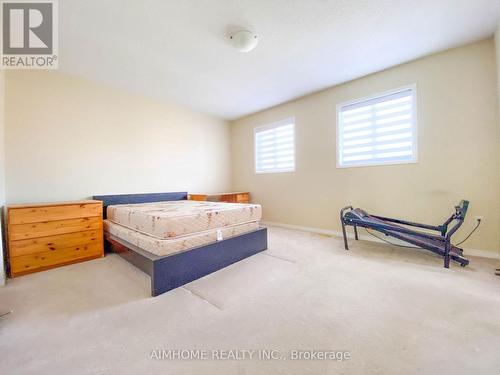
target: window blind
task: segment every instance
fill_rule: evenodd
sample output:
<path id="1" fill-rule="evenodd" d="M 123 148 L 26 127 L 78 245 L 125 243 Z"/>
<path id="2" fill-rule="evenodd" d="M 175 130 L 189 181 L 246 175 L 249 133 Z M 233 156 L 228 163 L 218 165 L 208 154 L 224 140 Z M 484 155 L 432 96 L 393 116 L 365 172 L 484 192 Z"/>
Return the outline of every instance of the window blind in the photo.
<path id="1" fill-rule="evenodd" d="M 416 126 L 415 89 L 411 87 L 394 92 L 362 101 L 341 105 L 338 111 L 338 132 L 337 136 L 338 144 L 338 167 L 403 163 L 416 161 Z"/>
<path id="2" fill-rule="evenodd" d="M 292 118 L 254 129 L 255 151 L 255 169 L 256 173 L 268 173 L 287 172 L 294 171 L 295 167 L 295 129 L 294 119 Z"/>

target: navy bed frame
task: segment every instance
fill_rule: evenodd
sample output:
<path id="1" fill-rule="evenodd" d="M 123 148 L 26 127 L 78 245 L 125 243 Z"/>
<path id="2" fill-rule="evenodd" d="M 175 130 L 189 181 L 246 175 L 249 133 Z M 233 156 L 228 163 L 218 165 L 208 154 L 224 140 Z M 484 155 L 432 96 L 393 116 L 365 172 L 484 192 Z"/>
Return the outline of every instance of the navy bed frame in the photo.
<path id="1" fill-rule="evenodd" d="M 109 234 L 105 234 L 106 250 L 113 251 L 150 276 L 151 280 L 151 295 L 156 296 L 195 280 L 232 264 L 267 249 L 267 229 L 262 227 L 257 230 L 200 247 L 171 255 L 163 256 L 158 256 L 143 250 L 124 240 Z M 171 193 L 133 194 L 119 195 L 108 195 L 94 196 L 93 199 L 102 201 L 104 208 L 104 218 L 106 218 L 106 209 L 108 205 L 119 204 L 147 203 L 152 202 L 180 200 L 187 200 L 188 196 L 187 192 L 173 192 Z"/>

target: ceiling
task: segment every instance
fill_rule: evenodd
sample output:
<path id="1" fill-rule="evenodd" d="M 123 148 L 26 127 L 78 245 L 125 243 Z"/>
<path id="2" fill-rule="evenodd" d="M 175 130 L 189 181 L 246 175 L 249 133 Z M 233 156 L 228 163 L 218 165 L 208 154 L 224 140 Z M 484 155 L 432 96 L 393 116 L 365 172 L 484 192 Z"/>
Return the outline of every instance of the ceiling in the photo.
<path id="1" fill-rule="evenodd" d="M 173 102 L 201 112 L 227 119 L 235 119 L 298 97 L 439 51 L 489 37 L 493 34 L 500 17 L 500 0 L 175 0 L 66 0 L 59 1 L 60 37 L 60 70 L 164 101 Z M 259 33 L 260 44 L 250 53 L 239 53 L 229 45 L 228 35 L 240 26 Z"/>

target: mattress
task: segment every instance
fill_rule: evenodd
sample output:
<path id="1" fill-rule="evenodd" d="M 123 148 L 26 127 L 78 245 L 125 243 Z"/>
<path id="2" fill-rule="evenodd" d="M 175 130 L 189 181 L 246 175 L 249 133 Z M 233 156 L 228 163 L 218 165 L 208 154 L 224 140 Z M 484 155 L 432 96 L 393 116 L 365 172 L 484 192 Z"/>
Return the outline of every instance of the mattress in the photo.
<path id="1" fill-rule="evenodd" d="M 161 239 L 150 236 L 128 228 L 108 220 L 104 220 L 104 228 L 105 232 L 124 240 L 146 251 L 159 256 L 172 255 L 176 253 L 184 251 L 201 246 L 256 230 L 260 227 L 258 222 L 251 222 L 229 226 L 218 229 L 211 229 L 196 233 L 167 239 Z"/>
<path id="2" fill-rule="evenodd" d="M 107 220 L 141 233 L 161 239 L 173 238 L 211 229 L 226 227 L 240 224 L 259 221 L 262 215 L 261 205 L 255 204 L 245 204 L 199 201 L 184 200 L 180 201 L 174 201 L 118 205 L 111 205 L 107 207 Z"/>

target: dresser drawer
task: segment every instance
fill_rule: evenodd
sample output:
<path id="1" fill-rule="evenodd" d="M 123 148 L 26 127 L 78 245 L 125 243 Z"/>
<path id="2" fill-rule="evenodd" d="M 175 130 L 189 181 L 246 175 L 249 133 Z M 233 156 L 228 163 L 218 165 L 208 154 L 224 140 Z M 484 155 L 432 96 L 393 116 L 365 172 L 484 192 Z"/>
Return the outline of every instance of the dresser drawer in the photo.
<path id="1" fill-rule="evenodd" d="M 24 224 L 70 219 L 89 217 L 100 216 L 102 213 L 102 205 L 98 203 L 86 203 L 82 204 L 65 205 L 47 206 L 41 206 L 21 208 L 9 208 L 9 224 Z"/>
<path id="2" fill-rule="evenodd" d="M 12 276 L 17 276 L 37 270 L 46 269 L 80 260 L 101 257 L 103 254 L 103 248 L 102 241 L 74 246 L 57 250 L 52 250 L 44 252 L 14 257 L 10 259 L 11 273 Z"/>
<path id="3" fill-rule="evenodd" d="M 91 230 L 98 230 L 102 229 L 102 218 L 100 217 L 93 217 L 77 219 L 60 220 L 56 221 L 42 222 L 27 224 L 9 224 L 9 241 L 23 240 L 24 239 L 50 236 L 82 231 Z"/>
<path id="4" fill-rule="evenodd" d="M 55 251 L 78 245 L 83 245 L 95 242 L 102 242 L 102 232 L 99 230 L 91 230 L 89 231 L 85 231 L 74 233 L 65 234 L 53 236 L 35 238 L 23 240 L 13 241 L 10 244 L 10 256 L 13 257 L 50 251 Z"/>
<path id="5" fill-rule="evenodd" d="M 245 193 L 241 194 L 237 194 L 236 197 L 236 202 L 241 203 L 249 203 L 249 194 Z"/>
<path id="6" fill-rule="evenodd" d="M 229 192 L 231 193 L 211 194 L 189 194 L 189 200 L 206 201 L 220 202 L 235 203 L 250 203 L 250 194 L 247 192 Z"/>
<path id="7" fill-rule="evenodd" d="M 15 205 L 7 207 L 7 232 L 9 268 L 11 278 L 64 265 L 104 256 L 103 240 L 102 202 L 93 200 L 83 200 L 79 201 Z"/>
<path id="8" fill-rule="evenodd" d="M 202 201 L 206 201 L 207 199 L 207 195 L 199 194 L 190 194 L 189 196 L 189 200 Z"/>

